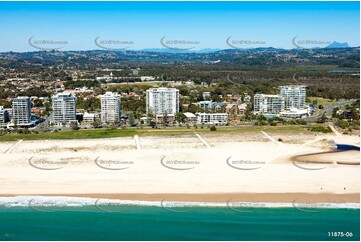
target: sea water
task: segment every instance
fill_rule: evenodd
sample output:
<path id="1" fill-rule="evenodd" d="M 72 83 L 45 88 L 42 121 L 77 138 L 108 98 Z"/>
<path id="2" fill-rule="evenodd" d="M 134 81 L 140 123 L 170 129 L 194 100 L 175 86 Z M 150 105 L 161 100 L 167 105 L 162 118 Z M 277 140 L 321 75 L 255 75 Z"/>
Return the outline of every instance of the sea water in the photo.
<path id="1" fill-rule="evenodd" d="M 105 210 L 98 206 L 60 207 L 55 206 L 39 207 L 19 206 L 9 207 L 0 205 L 0 240 L 353 240 L 360 241 L 360 210 L 347 208 L 302 208 L 286 207 L 280 208 L 258 207 L 239 208 L 219 207 L 186 207 L 134 206 L 107 206 Z M 340 233 L 331 235 L 335 232 L 343 232 L 342 237 Z"/>

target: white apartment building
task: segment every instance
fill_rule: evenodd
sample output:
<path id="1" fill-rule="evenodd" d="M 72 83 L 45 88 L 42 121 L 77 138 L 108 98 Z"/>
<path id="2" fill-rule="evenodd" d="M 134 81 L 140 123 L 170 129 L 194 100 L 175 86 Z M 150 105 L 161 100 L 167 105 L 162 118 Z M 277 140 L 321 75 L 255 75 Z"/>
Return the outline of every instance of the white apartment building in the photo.
<path id="1" fill-rule="evenodd" d="M 302 85 L 291 85 L 289 86 L 280 86 L 280 96 L 284 98 L 285 102 L 285 109 L 296 108 L 300 109 L 304 109 L 305 104 L 306 100 L 306 86 Z"/>
<path id="2" fill-rule="evenodd" d="M 73 121 L 76 121 L 76 102 L 77 100 L 75 95 L 68 93 L 59 93 L 52 96 L 53 119 L 53 121 L 57 124 L 65 123 L 69 123 Z"/>
<path id="3" fill-rule="evenodd" d="M 254 94 L 254 113 L 257 114 L 277 114 L 284 110 L 285 109 L 285 105 L 284 98 L 279 95 L 278 95 L 277 95 L 256 94 L 255 96 Z"/>
<path id="4" fill-rule="evenodd" d="M 179 90 L 175 88 L 152 88 L 147 90 L 146 95 L 146 108 L 147 116 L 151 114 L 156 116 L 157 115 L 162 115 L 166 113 L 169 115 L 171 114 L 175 114 L 179 112 Z"/>
<path id="5" fill-rule="evenodd" d="M 224 113 L 196 113 L 197 119 L 197 123 L 199 124 L 203 124 L 208 125 L 206 124 L 219 125 L 223 125 L 227 123 L 228 121 L 228 114 Z"/>
<path id="6" fill-rule="evenodd" d="M 12 117 L 16 125 L 22 125 L 26 126 L 31 124 L 31 105 L 30 98 L 26 96 L 21 96 L 23 97 L 18 97 L 13 99 L 12 104 Z"/>
<path id="7" fill-rule="evenodd" d="M 101 95 L 101 119 L 102 123 L 111 123 L 120 122 L 121 116 L 121 98 L 119 94 L 117 93 L 107 92 L 103 95 Z"/>

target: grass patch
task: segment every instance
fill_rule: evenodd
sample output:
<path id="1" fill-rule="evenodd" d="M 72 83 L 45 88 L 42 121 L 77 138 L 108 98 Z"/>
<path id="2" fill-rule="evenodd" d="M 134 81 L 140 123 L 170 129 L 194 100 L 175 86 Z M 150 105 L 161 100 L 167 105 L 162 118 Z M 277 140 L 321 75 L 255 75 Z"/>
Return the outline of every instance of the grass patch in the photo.
<path id="1" fill-rule="evenodd" d="M 344 99 L 334 100 L 318 97 L 307 97 L 312 101 L 317 100 L 317 106 L 321 104 L 322 105 L 326 107 L 329 106 L 336 104 L 336 103 L 344 101 Z"/>
<path id="2" fill-rule="evenodd" d="M 318 125 L 320 126 L 314 126 L 308 129 L 312 132 L 327 133 L 331 133 L 333 132 L 330 127 L 326 126 L 322 126 Z"/>
<path id="3" fill-rule="evenodd" d="M 203 129 L 172 128 L 158 129 L 147 128 L 139 129 L 135 128 L 119 129 L 90 129 L 74 131 L 45 132 L 41 132 L 37 134 L 32 133 L 30 134 L 8 134 L 0 136 L 0 141 L 15 141 L 20 139 L 27 140 L 43 140 L 56 139 L 60 140 L 65 139 L 92 139 L 101 138 L 124 137 L 130 137 L 135 135 L 144 136 L 177 136 L 194 134 L 195 132 L 200 134 L 209 133 L 217 134 L 220 133 L 239 133 L 260 132 L 262 131 L 272 133 L 300 133 L 308 130 L 303 126 L 295 125 L 289 126 L 243 126 L 239 127 L 221 126 L 217 126 L 217 131 L 211 131 L 207 128 Z"/>
<path id="4" fill-rule="evenodd" d="M 96 129 L 92 130 L 86 130 L 70 131 L 48 132 L 43 132 L 36 134 L 33 133 L 29 134 L 7 134 L 0 137 L 0 141 L 13 141 L 21 139 L 26 140 L 36 140 L 59 139 L 86 139 L 105 138 L 116 137 L 131 136 L 135 134 L 135 130 L 122 130 L 118 129 L 114 130 L 110 129 Z"/>

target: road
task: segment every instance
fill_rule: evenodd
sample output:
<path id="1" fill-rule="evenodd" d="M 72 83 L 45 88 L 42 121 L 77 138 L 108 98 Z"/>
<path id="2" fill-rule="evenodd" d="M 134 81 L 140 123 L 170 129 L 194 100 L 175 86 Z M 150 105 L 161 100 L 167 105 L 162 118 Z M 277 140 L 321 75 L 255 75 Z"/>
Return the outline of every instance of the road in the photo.
<path id="1" fill-rule="evenodd" d="M 53 113 L 51 113 L 45 120 L 45 121 L 41 123 L 36 126 L 35 126 L 33 130 L 47 130 L 45 129 L 49 128 L 49 124 L 50 122 L 53 118 Z"/>
<path id="2" fill-rule="evenodd" d="M 306 121 L 311 122 L 315 122 L 324 114 L 326 114 L 326 116 L 332 116 L 332 112 L 335 108 L 339 107 L 343 107 L 356 101 L 356 99 L 352 99 L 348 100 L 336 103 L 327 107 L 320 112 L 319 114 L 312 116 L 308 117 L 306 120 Z"/>

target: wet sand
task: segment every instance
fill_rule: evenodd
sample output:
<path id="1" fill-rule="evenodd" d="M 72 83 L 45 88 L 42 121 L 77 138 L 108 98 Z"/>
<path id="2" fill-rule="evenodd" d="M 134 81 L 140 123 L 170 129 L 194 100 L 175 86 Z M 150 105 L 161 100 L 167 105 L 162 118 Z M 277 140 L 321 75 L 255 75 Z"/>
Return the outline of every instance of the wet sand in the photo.
<path id="1" fill-rule="evenodd" d="M 189 202 L 257 202 L 288 203 L 296 202 L 299 203 L 360 203 L 360 193 L 343 194 L 323 193 L 312 194 L 310 193 L 290 193 L 223 193 L 215 194 L 189 194 L 185 193 L 181 194 L 136 194 L 132 193 L 116 194 L 93 193 L 75 194 L 34 194 L 31 196 L 55 196 L 80 197 L 110 199 L 141 201 L 166 201 Z M 2 197 L 23 196 L 20 194 L 3 194 Z M 23 194 L 24 196 L 28 196 L 27 194 Z"/>

